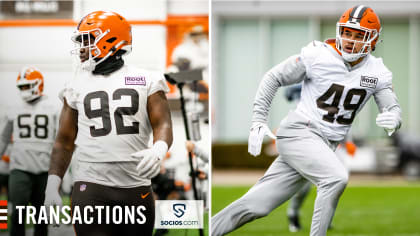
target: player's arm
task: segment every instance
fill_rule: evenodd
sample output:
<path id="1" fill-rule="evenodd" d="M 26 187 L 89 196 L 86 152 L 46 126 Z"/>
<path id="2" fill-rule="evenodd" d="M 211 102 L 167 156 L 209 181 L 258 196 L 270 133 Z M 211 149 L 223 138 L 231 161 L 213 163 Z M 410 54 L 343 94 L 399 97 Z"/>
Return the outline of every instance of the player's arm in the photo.
<path id="1" fill-rule="evenodd" d="M 47 184 L 45 192 L 45 198 L 44 205 L 47 206 L 62 205 L 62 201 L 59 192 L 59 188 L 63 177 L 70 163 L 75 146 L 74 142 L 76 138 L 77 132 L 77 119 L 78 115 L 77 111 L 73 109 L 67 104 L 66 99 L 63 99 L 63 103 L 64 102 L 59 121 L 59 127 L 51 155 L 51 159 Z"/>
<path id="2" fill-rule="evenodd" d="M 60 115 L 58 132 L 56 137 L 51 156 L 51 160 L 50 164 L 49 175 L 56 175 L 62 179 L 70 163 L 75 146 L 74 142 L 76 138 L 78 129 L 77 124 L 78 112 L 70 107 L 64 98 L 63 108 Z"/>
<path id="3" fill-rule="evenodd" d="M 148 97 L 147 103 L 147 107 L 149 119 L 153 130 L 153 144 L 159 141 L 163 141 L 170 147 L 173 141 L 172 126 L 171 116 L 168 102 L 165 95 L 163 91 L 158 91 Z"/>
<path id="4" fill-rule="evenodd" d="M 305 66 L 301 59 L 299 55 L 295 55 L 288 58 L 284 61 L 274 67 L 265 74 L 259 85 L 256 96 L 254 102 L 252 122 L 258 122 L 267 123 L 267 119 L 269 110 L 273 99 L 279 87 L 293 84 L 298 83 L 304 80 L 306 73 Z"/>
<path id="5" fill-rule="evenodd" d="M 164 159 L 168 150 L 171 145 L 173 140 L 172 129 L 172 124 L 169 106 L 165 95 L 163 91 L 159 91 L 148 96 L 147 105 L 148 116 L 153 130 L 153 147 L 149 149 L 143 150 L 132 154 L 132 156 L 141 159 L 136 167 L 140 175 L 146 178 L 152 178 L 158 174 L 160 169 L 160 161 Z"/>
<path id="6" fill-rule="evenodd" d="M 378 115 L 376 119 L 377 125 L 384 128 L 390 136 L 395 131 L 400 128 L 402 123 L 401 114 L 401 109 L 396 95 L 393 90 L 391 82 L 389 85 L 379 90 L 374 93 L 374 97 L 380 113 Z"/>
<path id="7" fill-rule="evenodd" d="M 192 152 L 202 160 L 207 163 L 208 163 L 209 159 L 209 154 L 207 150 L 208 149 L 202 148 L 196 143 L 192 141 L 186 141 L 186 147 L 188 152 Z"/>
<path id="8" fill-rule="evenodd" d="M 0 155 L 1 157 L 4 153 L 6 149 L 8 144 L 10 143 L 11 137 L 13 130 L 13 121 L 11 121 L 6 118 L 4 118 L 0 126 Z"/>
<path id="9" fill-rule="evenodd" d="M 268 115 L 271 103 L 279 87 L 294 84 L 303 81 L 306 75 L 306 68 L 299 55 L 295 55 L 290 57 L 267 72 L 260 83 L 254 102 L 251 131 L 248 142 L 248 152 L 255 156 L 260 154 L 262 142 L 265 135 L 267 135 L 274 139 L 276 138 L 271 132 L 267 125 Z"/>

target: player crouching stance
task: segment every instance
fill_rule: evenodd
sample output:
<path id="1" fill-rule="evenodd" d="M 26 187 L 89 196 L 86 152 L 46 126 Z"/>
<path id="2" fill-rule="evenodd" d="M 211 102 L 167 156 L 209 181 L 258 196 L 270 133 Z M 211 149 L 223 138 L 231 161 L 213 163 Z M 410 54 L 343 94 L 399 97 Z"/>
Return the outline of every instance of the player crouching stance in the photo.
<path id="1" fill-rule="evenodd" d="M 228 233 L 248 222 L 266 215 L 289 199 L 306 181 L 310 181 L 318 187 L 310 233 L 311 236 L 326 236 L 327 229 L 333 217 L 338 201 L 346 186 L 349 174 L 334 152 L 338 143 L 347 133 L 356 115 L 373 94 L 380 113 L 376 120 L 377 125 L 384 128 L 391 135 L 401 124 L 399 104 L 392 88 L 392 73 L 384 66 L 382 59 L 374 57 L 370 53 L 375 47 L 381 28 L 379 19 L 371 8 L 361 5 L 347 10 L 338 21 L 336 40 L 328 40 L 324 43 L 315 41 L 302 49 L 301 54 L 290 57 L 266 73 L 258 89 L 254 104 L 252 123 L 248 144 L 249 152 L 255 156 L 259 155 L 264 135 L 274 136 L 266 124 L 271 102 L 278 88 L 303 81 L 302 97 L 295 111 L 291 111 L 281 123 L 277 135 L 276 145 L 280 155 L 272 164 L 262 178 L 242 197 L 228 206 L 212 218 L 212 235 L 216 236 Z"/>
<path id="2" fill-rule="evenodd" d="M 60 96 L 64 103 L 61 113 L 59 130 L 53 147 L 47 187 L 45 206 L 62 205 L 58 190 L 60 183 L 73 155 L 75 163 L 73 171 L 75 183 L 71 198 L 72 211 L 76 206 L 83 212 L 83 208 L 95 206 L 117 206 L 123 209 L 127 206 L 144 206 L 146 210 L 141 212 L 146 218 L 145 224 L 118 224 L 106 220 L 106 211 L 101 214 L 92 213 L 89 218 L 94 218 L 94 224 L 74 224 L 76 235 L 152 235 L 154 220 L 154 202 L 150 179 L 159 173 L 160 163 L 172 142 L 172 126 L 169 108 L 164 92 L 168 91 L 163 75 L 125 65 L 121 57 L 131 52 L 131 25 L 118 13 L 98 11 L 86 15 L 80 22 L 72 39 L 80 47 L 74 50 L 80 57 L 82 70 L 75 78 L 67 83 Z M 153 131 L 153 146 L 148 148 L 149 138 Z M 100 216 L 102 224 L 98 224 Z M 142 218 L 135 222 L 143 222 Z"/>

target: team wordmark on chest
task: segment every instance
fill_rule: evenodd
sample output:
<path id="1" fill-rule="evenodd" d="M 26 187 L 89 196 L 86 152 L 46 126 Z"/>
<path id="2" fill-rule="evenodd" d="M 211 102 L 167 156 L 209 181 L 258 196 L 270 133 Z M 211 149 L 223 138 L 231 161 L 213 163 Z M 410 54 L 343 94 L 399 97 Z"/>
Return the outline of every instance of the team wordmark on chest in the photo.
<path id="1" fill-rule="evenodd" d="M 378 82 L 378 78 L 367 76 L 361 76 L 360 85 L 361 87 L 376 88 L 377 82 Z"/>

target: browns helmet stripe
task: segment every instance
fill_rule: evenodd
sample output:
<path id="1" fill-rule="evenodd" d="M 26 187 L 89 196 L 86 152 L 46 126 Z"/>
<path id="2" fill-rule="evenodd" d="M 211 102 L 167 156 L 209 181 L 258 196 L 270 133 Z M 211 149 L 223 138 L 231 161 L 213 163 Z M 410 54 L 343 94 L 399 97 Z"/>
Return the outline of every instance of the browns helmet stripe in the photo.
<path id="1" fill-rule="evenodd" d="M 22 80 L 26 79 L 26 71 L 30 68 L 26 67 L 24 67 L 21 69 L 20 78 Z"/>
<path id="2" fill-rule="evenodd" d="M 354 7 L 351 12 L 349 18 L 350 16 L 349 21 L 356 22 L 360 23 L 362 17 L 365 12 L 369 7 L 363 5 L 359 5 L 355 7 Z"/>

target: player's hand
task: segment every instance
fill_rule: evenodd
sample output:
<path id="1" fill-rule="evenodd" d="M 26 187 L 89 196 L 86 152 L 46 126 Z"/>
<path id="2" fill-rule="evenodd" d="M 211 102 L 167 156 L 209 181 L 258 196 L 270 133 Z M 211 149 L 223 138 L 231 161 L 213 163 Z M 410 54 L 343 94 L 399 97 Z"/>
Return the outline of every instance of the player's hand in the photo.
<path id="1" fill-rule="evenodd" d="M 51 215 L 49 213 L 50 207 L 54 207 L 56 206 L 61 207 L 62 205 L 62 200 L 59 194 L 59 188 L 61 183 L 61 179 L 59 176 L 55 175 L 49 175 L 45 192 L 45 196 L 44 207 L 45 205 L 47 211 L 47 215 Z M 58 227 L 59 225 L 54 222 L 53 225 L 54 227 Z"/>
<path id="2" fill-rule="evenodd" d="M 187 140 L 186 143 L 186 147 L 187 151 L 192 153 L 194 150 L 195 144 L 191 141 Z"/>
<path id="3" fill-rule="evenodd" d="M 275 135 L 272 133 L 266 124 L 258 122 L 254 122 L 252 125 L 248 141 L 248 151 L 251 155 L 256 156 L 258 156 L 261 152 L 262 143 L 265 135 L 266 135 L 273 139 L 276 139 Z"/>
<path id="4" fill-rule="evenodd" d="M 386 109 L 384 109 L 384 111 L 377 116 L 376 120 L 376 124 L 380 127 L 384 128 L 387 132 L 389 136 L 391 136 L 399 125 L 399 118 L 397 114 L 390 112 Z"/>
<path id="5" fill-rule="evenodd" d="M 132 156 L 139 159 L 139 162 L 136 168 L 140 176 L 150 179 L 154 177 L 159 174 L 160 170 L 161 162 L 164 158 L 168 149 L 166 142 L 161 141 L 157 141 L 152 148 L 143 150 L 132 154 L 130 155 Z"/>

